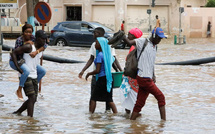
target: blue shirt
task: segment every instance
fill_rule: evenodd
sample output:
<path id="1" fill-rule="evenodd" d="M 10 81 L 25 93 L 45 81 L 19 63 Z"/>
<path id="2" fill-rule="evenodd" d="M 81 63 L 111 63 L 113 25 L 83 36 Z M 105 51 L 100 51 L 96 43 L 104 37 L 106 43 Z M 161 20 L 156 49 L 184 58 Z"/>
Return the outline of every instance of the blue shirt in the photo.
<path id="1" fill-rule="evenodd" d="M 106 76 L 105 71 L 104 61 L 103 52 L 99 52 L 97 56 L 94 61 L 95 65 L 95 66 L 99 63 L 101 63 L 101 66 L 100 71 L 98 75 L 98 77 Z"/>

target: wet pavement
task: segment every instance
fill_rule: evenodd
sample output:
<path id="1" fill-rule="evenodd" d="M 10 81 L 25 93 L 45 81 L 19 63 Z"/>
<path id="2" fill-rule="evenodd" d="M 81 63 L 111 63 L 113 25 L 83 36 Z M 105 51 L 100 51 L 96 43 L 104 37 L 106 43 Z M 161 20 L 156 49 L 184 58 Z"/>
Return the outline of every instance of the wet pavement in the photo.
<path id="1" fill-rule="evenodd" d="M 22 116 L 10 114 L 19 108 L 22 102 L 17 99 L 15 92 L 18 86 L 18 76 L 16 71 L 12 70 L 8 64 L 9 54 L 4 53 L 2 57 L 3 61 L 0 65 L 1 69 L 0 74 L 0 93 L 5 96 L 0 98 L 0 133 L 54 133 L 58 134 L 65 133 L 121 133 L 119 134 L 128 133 L 144 133 L 187 134 L 213 134 L 215 129 L 214 123 L 215 113 L 215 63 L 193 66 L 156 65 L 155 70 L 157 78 L 157 85 L 163 92 L 166 98 L 166 108 L 167 122 L 160 121 L 159 113 L 156 100 L 152 95 L 149 95 L 145 106 L 141 112 L 142 116 L 135 121 L 130 121 L 126 115 L 120 103 L 120 93 L 119 88 L 115 88 L 113 94 L 113 98 L 118 110 L 119 114 L 105 113 L 105 104 L 99 101 L 94 114 L 89 114 L 88 109 L 90 94 L 90 80 L 79 79 L 78 74 L 86 63 L 72 64 L 63 64 L 46 61 L 43 62 L 43 66 L 47 69 L 47 73 L 42 82 L 42 93 L 43 97 L 39 96 L 38 101 L 35 106 L 34 117 L 30 118 L 26 116 L 27 112 L 23 112 Z M 158 48 L 156 63 L 172 62 L 197 59 L 211 57 L 215 56 L 215 39 L 188 39 L 186 45 L 174 45 L 172 39 L 162 41 Z M 81 47 L 62 47 L 49 46 L 45 52 L 45 54 L 76 60 L 87 61 L 89 57 L 88 52 L 89 48 Z M 125 59 L 129 49 L 116 49 L 117 57 L 122 67 L 124 67 Z M 7 40 L 3 43 L 12 46 L 15 40 Z M 85 73 L 92 70 L 92 66 Z"/>

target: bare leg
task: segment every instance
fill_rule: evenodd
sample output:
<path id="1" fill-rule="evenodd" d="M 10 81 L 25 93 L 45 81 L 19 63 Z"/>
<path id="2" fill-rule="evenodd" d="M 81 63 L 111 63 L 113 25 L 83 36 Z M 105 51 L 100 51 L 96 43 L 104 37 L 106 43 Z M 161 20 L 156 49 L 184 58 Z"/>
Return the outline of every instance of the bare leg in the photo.
<path id="1" fill-rule="evenodd" d="M 109 105 L 113 112 L 113 113 L 117 113 L 117 109 L 114 103 L 115 102 L 109 102 Z"/>
<path id="2" fill-rule="evenodd" d="M 30 95 L 32 96 L 28 96 L 28 100 L 25 101 L 22 105 L 17 111 L 13 112 L 13 114 L 20 114 L 27 109 L 27 115 L 31 117 L 33 117 L 34 105 L 36 101 L 36 96 L 34 95 Z"/>
<path id="3" fill-rule="evenodd" d="M 92 100 L 90 100 L 90 104 L 89 109 L 90 113 L 94 113 L 96 106 L 96 101 Z"/>
<path id="4" fill-rule="evenodd" d="M 27 99 L 17 111 L 13 112 L 13 114 L 19 114 L 19 115 L 24 111 L 27 109 L 28 101 Z"/>
<path id="5" fill-rule="evenodd" d="M 160 116 L 162 120 L 166 120 L 166 117 L 165 106 L 161 106 L 163 107 L 159 107 L 160 115 Z"/>
<path id="6" fill-rule="evenodd" d="M 140 115 L 142 115 L 137 112 L 132 112 L 132 114 L 130 118 L 130 120 L 136 120 L 136 118 L 140 116 Z"/>
<path id="7" fill-rule="evenodd" d="M 22 88 L 23 87 L 19 86 L 16 92 L 16 94 L 19 100 L 24 101 L 22 94 Z"/>
<path id="8" fill-rule="evenodd" d="M 36 101 L 36 96 L 34 95 L 32 96 L 30 96 L 28 100 L 27 111 L 27 115 L 31 117 L 33 117 L 34 107 L 34 105 Z"/>
<path id="9" fill-rule="evenodd" d="M 106 103 L 106 110 L 110 110 L 110 107 L 108 102 L 104 102 Z"/>

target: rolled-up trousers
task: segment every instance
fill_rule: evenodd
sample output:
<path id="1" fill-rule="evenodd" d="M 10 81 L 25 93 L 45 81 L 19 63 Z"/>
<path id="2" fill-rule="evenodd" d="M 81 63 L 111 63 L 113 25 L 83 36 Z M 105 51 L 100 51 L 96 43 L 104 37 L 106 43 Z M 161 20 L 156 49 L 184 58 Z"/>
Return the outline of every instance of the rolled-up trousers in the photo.
<path id="1" fill-rule="evenodd" d="M 158 102 L 158 106 L 161 107 L 165 105 L 165 96 L 163 94 L 158 88 L 155 84 L 152 79 L 148 78 L 145 78 L 137 76 L 136 78 L 139 85 L 139 89 L 137 97 L 137 100 L 133 110 L 133 112 L 137 112 L 139 113 L 144 105 L 145 105 L 146 100 L 150 92 L 151 93 L 156 98 Z"/>

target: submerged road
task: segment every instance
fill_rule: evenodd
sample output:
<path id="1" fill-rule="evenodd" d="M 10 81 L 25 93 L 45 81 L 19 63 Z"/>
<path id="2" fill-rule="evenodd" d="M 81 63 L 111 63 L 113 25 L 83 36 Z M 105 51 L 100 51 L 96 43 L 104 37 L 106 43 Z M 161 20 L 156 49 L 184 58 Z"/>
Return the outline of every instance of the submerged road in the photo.
<path id="1" fill-rule="evenodd" d="M 121 106 L 120 95 L 120 91 L 118 87 L 113 90 L 113 98 L 119 113 L 115 115 L 109 112 L 105 114 L 105 104 L 101 102 L 97 103 L 95 114 L 92 115 L 88 113 L 88 109 L 90 94 L 90 80 L 79 79 L 78 74 L 86 63 L 70 64 L 64 64 L 47 61 L 44 60 L 43 65 L 47 70 L 47 74 L 42 81 L 42 91 L 43 97 L 39 96 L 38 101 L 35 106 L 35 111 L 34 118 L 27 118 L 25 112 L 20 116 L 10 114 L 17 109 L 22 103 L 16 98 L 15 91 L 18 86 L 18 81 L 17 72 L 11 69 L 8 64 L 9 54 L 3 54 L 3 61 L 0 65 L 0 93 L 5 96 L 0 98 L 0 133 L 54 133 L 58 134 L 69 133 L 75 134 L 80 133 L 92 134 L 97 133 L 145 133 L 188 134 L 203 134 L 207 133 L 210 134 L 214 133 L 215 128 L 214 124 L 215 112 L 215 63 L 206 64 L 194 66 L 190 65 L 186 66 L 170 65 L 155 65 L 155 71 L 157 78 L 157 85 L 163 92 L 166 98 L 166 106 L 167 122 L 160 121 L 159 113 L 156 100 L 152 95 L 149 95 L 145 106 L 141 112 L 142 116 L 135 121 L 130 121 L 126 115 L 124 110 Z M 176 61 L 192 60 L 197 59 L 211 57 L 215 56 L 215 39 L 201 39 L 187 40 L 188 44 L 184 45 L 174 45 L 172 40 L 168 39 L 162 41 L 158 48 L 156 63 L 164 63 Z M 43 53 L 45 54 L 80 61 L 86 61 L 89 59 L 88 48 L 76 47 L 65 47 L 63 48 L 51 46 Z M 129 49 L 116 49 L 117 57 L 122 67 L 124 67 L 125 59 Z M 4 41 L 12 46 L 15 41 Z M 92 67 L 84 73 L 84 78 L 88 71 L 92 71 Z"/>

